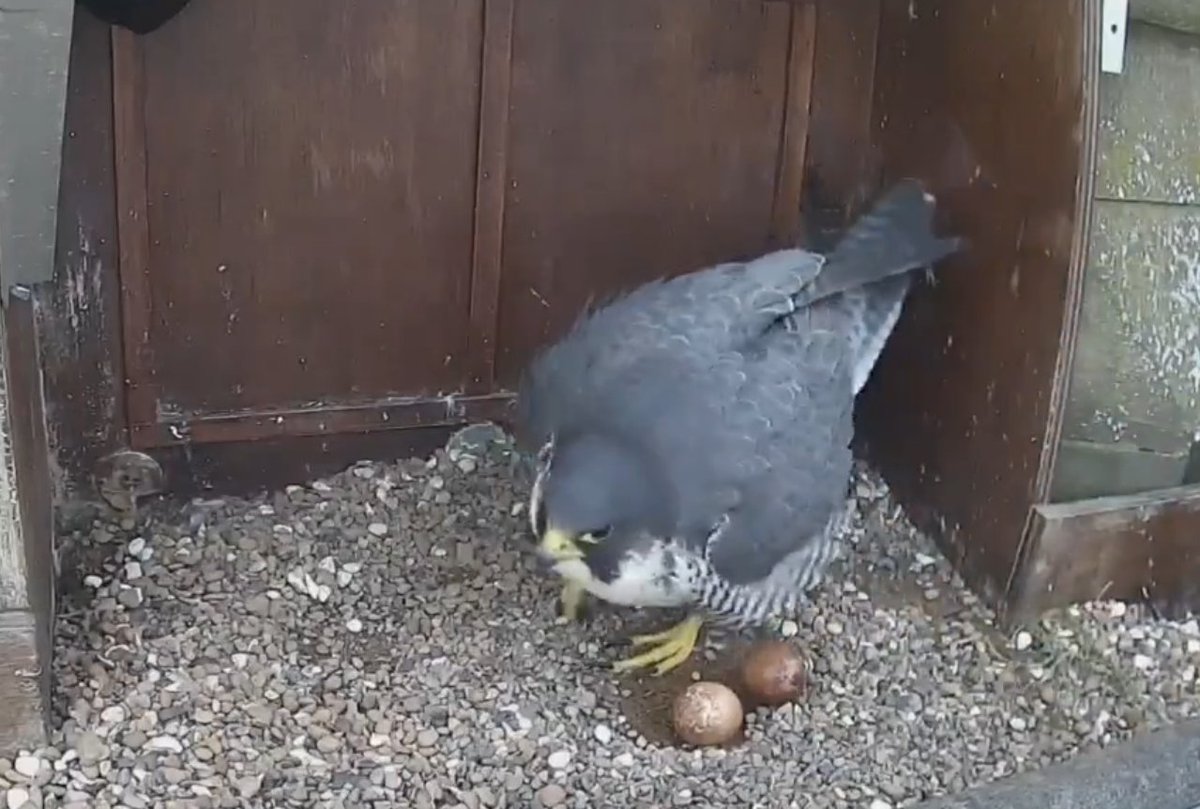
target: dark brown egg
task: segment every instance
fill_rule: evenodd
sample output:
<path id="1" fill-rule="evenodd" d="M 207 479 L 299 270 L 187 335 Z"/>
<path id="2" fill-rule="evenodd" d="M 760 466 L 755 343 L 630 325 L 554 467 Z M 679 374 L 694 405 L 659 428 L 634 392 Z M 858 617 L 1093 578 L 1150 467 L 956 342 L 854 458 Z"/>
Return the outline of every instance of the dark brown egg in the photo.
<path id="1" fill-rule="evenodd" d="M 759 703 L 769 706 L 781 705 L 803 696 L 806 691 L 808 679 L 808 667 L 802 655 L 793 645 L 783 641 L 767 641 L 753 646 L 742 663 L 741 676 L 748 697 Z"/>

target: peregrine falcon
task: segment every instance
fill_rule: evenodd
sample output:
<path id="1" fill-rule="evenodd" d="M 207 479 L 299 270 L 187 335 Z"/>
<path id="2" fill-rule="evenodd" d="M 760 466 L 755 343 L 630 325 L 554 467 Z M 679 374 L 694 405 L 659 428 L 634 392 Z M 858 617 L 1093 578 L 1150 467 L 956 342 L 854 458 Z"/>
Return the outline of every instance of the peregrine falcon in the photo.
<path id="1" fill-rule="evenodd" d="M 540 555 L 564 581 L 559 607 L 569 620 L 577 617 L 588 593 L 612 604 L 641 607 L 688 607 L 688 618 L 665 632 L 632 638 L 634 646 L 648 649 L 616 664 L 617 670 L 653 667 L 661 675 L 689 658 L 705 618 L 737 626 L 757 625 L 794 606 L 805 591 L 818 584 L 835 548 L 835 534 L 845 516 L 852 463 L 853 406 L 900 314 L 913 274 L 961 248 L 961 240 L 934 236 L 934 200 L 913 180 L 891 187 L 825 256 L 798 248 L 774 251 L 748 262 L 727 263 L 649 283 L 582 316 L 564 338 L 541 352 L 525 370 L 518 393 L 517 433 L 538 461 L 528 512 Z"/>

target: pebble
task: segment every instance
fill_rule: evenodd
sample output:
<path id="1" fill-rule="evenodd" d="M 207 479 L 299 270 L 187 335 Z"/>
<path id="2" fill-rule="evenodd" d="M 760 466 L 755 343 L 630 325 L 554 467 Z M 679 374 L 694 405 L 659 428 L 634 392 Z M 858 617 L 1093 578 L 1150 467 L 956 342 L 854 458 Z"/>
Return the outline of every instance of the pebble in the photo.
<path id="1" fill-rule="evenodd" d="M 547 809 L 560 806 L 564 804 L 567 798 L 566 790 L 560 784 L 548 784 L 537 793 L 537 799 L 541 806 Z"/>
<path id="2" fill-rule="evenodd" d="M 81 763 L 86 765 L 95 764 L 107 758 L 109 754 L 109 748 L 94 731 L 89 730 L 81 733 L 75 742 L 75 749 Z M 122 706 L 111 706 L 101 711 L 101 721 L 114 724 L 124 720 L 125 713 Z"/>
<path id="3" fill-rule="evenodd" d="M 260 792 L 263 782 L 263 777 L 260 773 L 259 775 L 249 775 L 240 777 L 235 780 L 234 785 L 240 797 L 244 799 L 248 799 L 256 797 Z"/>
<path id="4" fill-rule="evenodd" d="M 144 744 L 144 749 L 153 752 L 161 752 L 178 754 L 183 752 L 183 745 L 179 740 L 171 736 L 162 735 L 152 738 Z"/>
<path id="5" fill-rule="evenodd" d="M 25 778 L 32 779 L 36 778 L 40 771 L 42 766 L 41 760 L 35 756 L 25 755 L 18 755 L 13 762 L 13 767 L 16 772 Z"/>
<path id="6" fill-rule="evenodd" d="M 31 800 L 29 791 L 21 787 L 12 787 L 6 791 L 6 801 L 7 809 L 30 809 Z"/>
<path id="7" fill-rule="evenodd" d="M 121 705 L 112 705 L 103 709 L 100 714 L 101 721 L 107 724 L 118 724 L 125 721 L 127 714 L 125 708 Z M 100 740 L 94 735 L 88 731 L 81 735 L 81 740 L 86 737 L 98 741 Z M 77 742 L 77 749 L 80 747 Z M 84 755 L 81 750 L 80 755 Z"/>
<path id="8" fill-rule="evenodd" d="M 1200 624 L 1158 621 L 1141 605 L 1092 604 L 1050 613 L 1005 643 L 992 613 L 965 589 L 933 544 L 912 530 L 878 478 L 860 471 L 851 489 L 858 493 L 841 560 L 799 611 L 781 617 L 777 631 L 811 650 L 814 687 L 802 702 L 749 716 L 744 742 L 728 748 L 691 750 L 670 745 L 669 729 L 639 713 L 625 683 L 601 666 L 613 653 L 601 641 L 668 620 L 654 611 L 597 610 L 585 628 L 557 626 L 552 607 L 557 585 L 541 574 L 528 545 L 528 482 L 504 434 L 479 426 L 467 450 L 389 463 L 364 462 L 322 480 L 250 497 L 202 501 L 178 515 L 156 514 L 136 532 L 100 520 L 61 539 L 88 586 L 66 593 L 56 633 L 52 747 L 25 753 L 39 765 L 0 759 L 0 797 L 23 789 L 32 809 L 209 809 L 241 806 L 448 809 L 585 806 L 585 795 L 612 795 L 612 805 L 723 808 L 781 805 L 780 794 L 803 795 L 798 804 L 843 809 L 893 809 L 1121 741 L 1132 734 L 1200 714 Z M 705 652 L 720 660 L 729 634 L 714 627 Z"/>

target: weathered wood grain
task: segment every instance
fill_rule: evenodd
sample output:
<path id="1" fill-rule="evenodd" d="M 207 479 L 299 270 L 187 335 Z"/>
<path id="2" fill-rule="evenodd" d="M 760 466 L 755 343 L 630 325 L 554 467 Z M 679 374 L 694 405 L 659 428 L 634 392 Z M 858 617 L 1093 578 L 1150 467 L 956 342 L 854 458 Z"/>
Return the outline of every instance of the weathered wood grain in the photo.
<path id="1" fill-rule="evenodd" d="M 1147 600 L 1172 613 L 1200 606 L 1200 543 L 1195 532 L 1200 523 L 1200 486 L 1185 486 L 1136 495 L 1099 498 L 1071 503 L 1041 505 L 1035 509 L 1028 542 L 1028 566 L 1013 594 L 1012 617 L 1025 619 L 1049 608 L 1098 599 Z"/>

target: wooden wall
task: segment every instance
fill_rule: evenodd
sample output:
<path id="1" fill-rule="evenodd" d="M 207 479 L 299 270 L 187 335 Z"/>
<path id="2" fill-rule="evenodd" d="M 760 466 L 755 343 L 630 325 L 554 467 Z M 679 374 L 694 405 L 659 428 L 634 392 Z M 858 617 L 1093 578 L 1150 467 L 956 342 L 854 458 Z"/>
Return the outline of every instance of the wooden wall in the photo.
<path id="1" fill-rule="evenodd" d="M 442 435 L 437 428 L 472 418 L 504 418 L 518 371 L 535 347 L 557 334 L 584 303 L 645 279 L 794 242 L 799 236 L 811 93 L 823 128 L 811 138 L 816 165 L 834 186 L 827 205 L 836 217 L 871 188 L 843 158 L 867 140 L 869 93 L 845 94 L 871 75 L 876 0 L 796 5 L 765 0 L 625 0 L 571 7 L 547 0 L 410 0 L 378 5 L 262 0 L 253 4 L 193 3 L 148 37 L 114 33 L 81 11 L 67 120 L 97 135 L 68 143 L 57 277 L 42 295 L 54 440 L 64 494 L 88 492 L 90 471 L 106 452 L 127 447 L 149 450 L 167 466 L 172 486 L 283 482 L 363 458 L 425 450 Z"/>
<path id="2" fill-rule="evenodd" d="M 885 177 L 918 175 L 938 194 L 945 226 L 970 239 L 970 249 L 941 266 L 936 284 L 917 289 L 864 394 L 860 414 L 870 451 L 913 518 L 936 536 L 970 583 L 1002 607 L 1027 577 L 1026 528 L 1034 506 L 1045 500 L 1058 447 L 1063 401 L 1070 367 L 1090 216 L 1098 67 L 1099 4 L 1091 0 L 976 2 L 960 0 L 884 0 L 876 72 L 873 136 Z"/>

